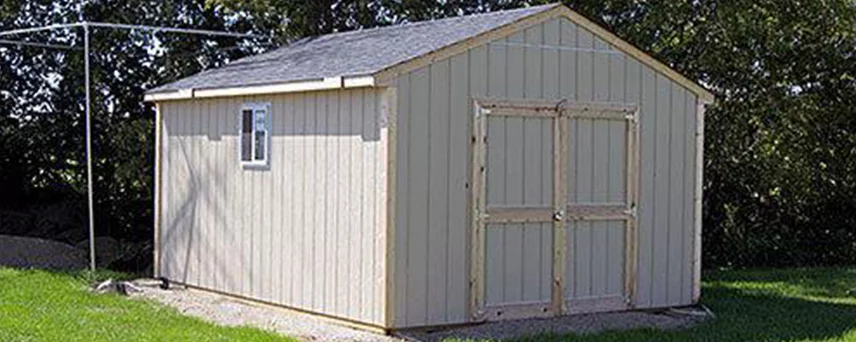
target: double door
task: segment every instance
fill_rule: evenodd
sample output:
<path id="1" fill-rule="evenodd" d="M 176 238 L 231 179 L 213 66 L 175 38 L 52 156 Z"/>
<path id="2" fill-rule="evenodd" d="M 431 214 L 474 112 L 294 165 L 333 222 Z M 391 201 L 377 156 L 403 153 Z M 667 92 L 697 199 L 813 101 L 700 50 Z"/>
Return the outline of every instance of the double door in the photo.
<path id="1" fill-rule="evenodd" d="M 471 213 L 471 229 L 470 306 L 473 320 L 493 320 L 551 316 L 572 313 L 620 310 L 632 306 L 635 286 L 636 242 L 636 213 L 638 154 L 638 119 L 636 106 L 558 101 L 478 99 L 474 101 Z"/>

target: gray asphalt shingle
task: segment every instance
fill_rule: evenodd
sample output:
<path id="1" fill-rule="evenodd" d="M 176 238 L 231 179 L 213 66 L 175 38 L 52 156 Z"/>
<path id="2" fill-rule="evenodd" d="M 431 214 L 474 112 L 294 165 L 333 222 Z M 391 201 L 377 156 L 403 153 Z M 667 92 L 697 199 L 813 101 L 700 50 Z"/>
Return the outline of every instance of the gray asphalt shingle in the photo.
<path id="1" fill-rule="evenodd" d="M 556 4 L 519 9 L 413 23 L 338 33 L 304 39 L 287 46 L 262 54 L 237 60 L 222 67 L 208 70 L 180 80 L 152 89 L 148 93 L 168 92 L 183 89 L 208 89 L 273 84 L 296 81 L 321 79 L 327 77 L 340 77 L 369 75 L 387 68 L 514 22 L 530 15 L 553 8 Z"/>

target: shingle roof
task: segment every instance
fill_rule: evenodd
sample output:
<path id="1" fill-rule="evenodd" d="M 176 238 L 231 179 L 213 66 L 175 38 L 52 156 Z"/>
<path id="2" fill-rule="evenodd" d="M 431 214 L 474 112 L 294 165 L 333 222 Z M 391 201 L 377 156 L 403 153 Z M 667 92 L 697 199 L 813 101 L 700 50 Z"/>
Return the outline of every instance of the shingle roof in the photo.
<path id="1" fill-rule="evenodd" d="M 360 76 L 373 74 L 387 68 L 514 22 L 525 17 L 556 7 L 558 3 L 519 9 L 458 17 L 338 33 L 303 39 L 292 44 L 266 53 L 237 60 L 222 67 L 208 70 L 180 80 L 152 89 L 148 93 L 170 92 L 185 89 L 208 89 L 284 83 L 293 81 L 314 80 L 330 77 Z"/>

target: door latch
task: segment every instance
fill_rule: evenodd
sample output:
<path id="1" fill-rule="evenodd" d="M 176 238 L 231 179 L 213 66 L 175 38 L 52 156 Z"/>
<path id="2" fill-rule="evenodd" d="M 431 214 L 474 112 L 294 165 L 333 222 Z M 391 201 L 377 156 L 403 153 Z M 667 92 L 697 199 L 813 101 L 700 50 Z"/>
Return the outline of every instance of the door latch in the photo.
<path id="1" fill-rule="evenodd" d="M 560 222 L 564 220 L 564 211 L 555 211 L 553 215 L 553 220 L 556 222 Z"/>

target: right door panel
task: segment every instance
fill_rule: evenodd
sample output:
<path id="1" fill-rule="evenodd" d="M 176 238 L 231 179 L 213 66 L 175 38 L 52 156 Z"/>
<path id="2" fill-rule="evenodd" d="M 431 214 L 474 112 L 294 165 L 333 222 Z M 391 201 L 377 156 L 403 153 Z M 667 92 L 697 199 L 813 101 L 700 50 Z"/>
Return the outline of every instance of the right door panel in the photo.
<path id="1" fill-rule="evenodd" d="M 634 156 L 635 116 L 618 117 L 614 116 L 576 116 L 570 113 L 568 122 L 568 154 L 566 158 L 568 209 L 567 219 L 564 299 L 567 312 L 572 313 L 620 310 L 632 304 L 632 277 L 635 254 L 628 248 L 633 246 L 635 229 L 634 206 Z"/>

